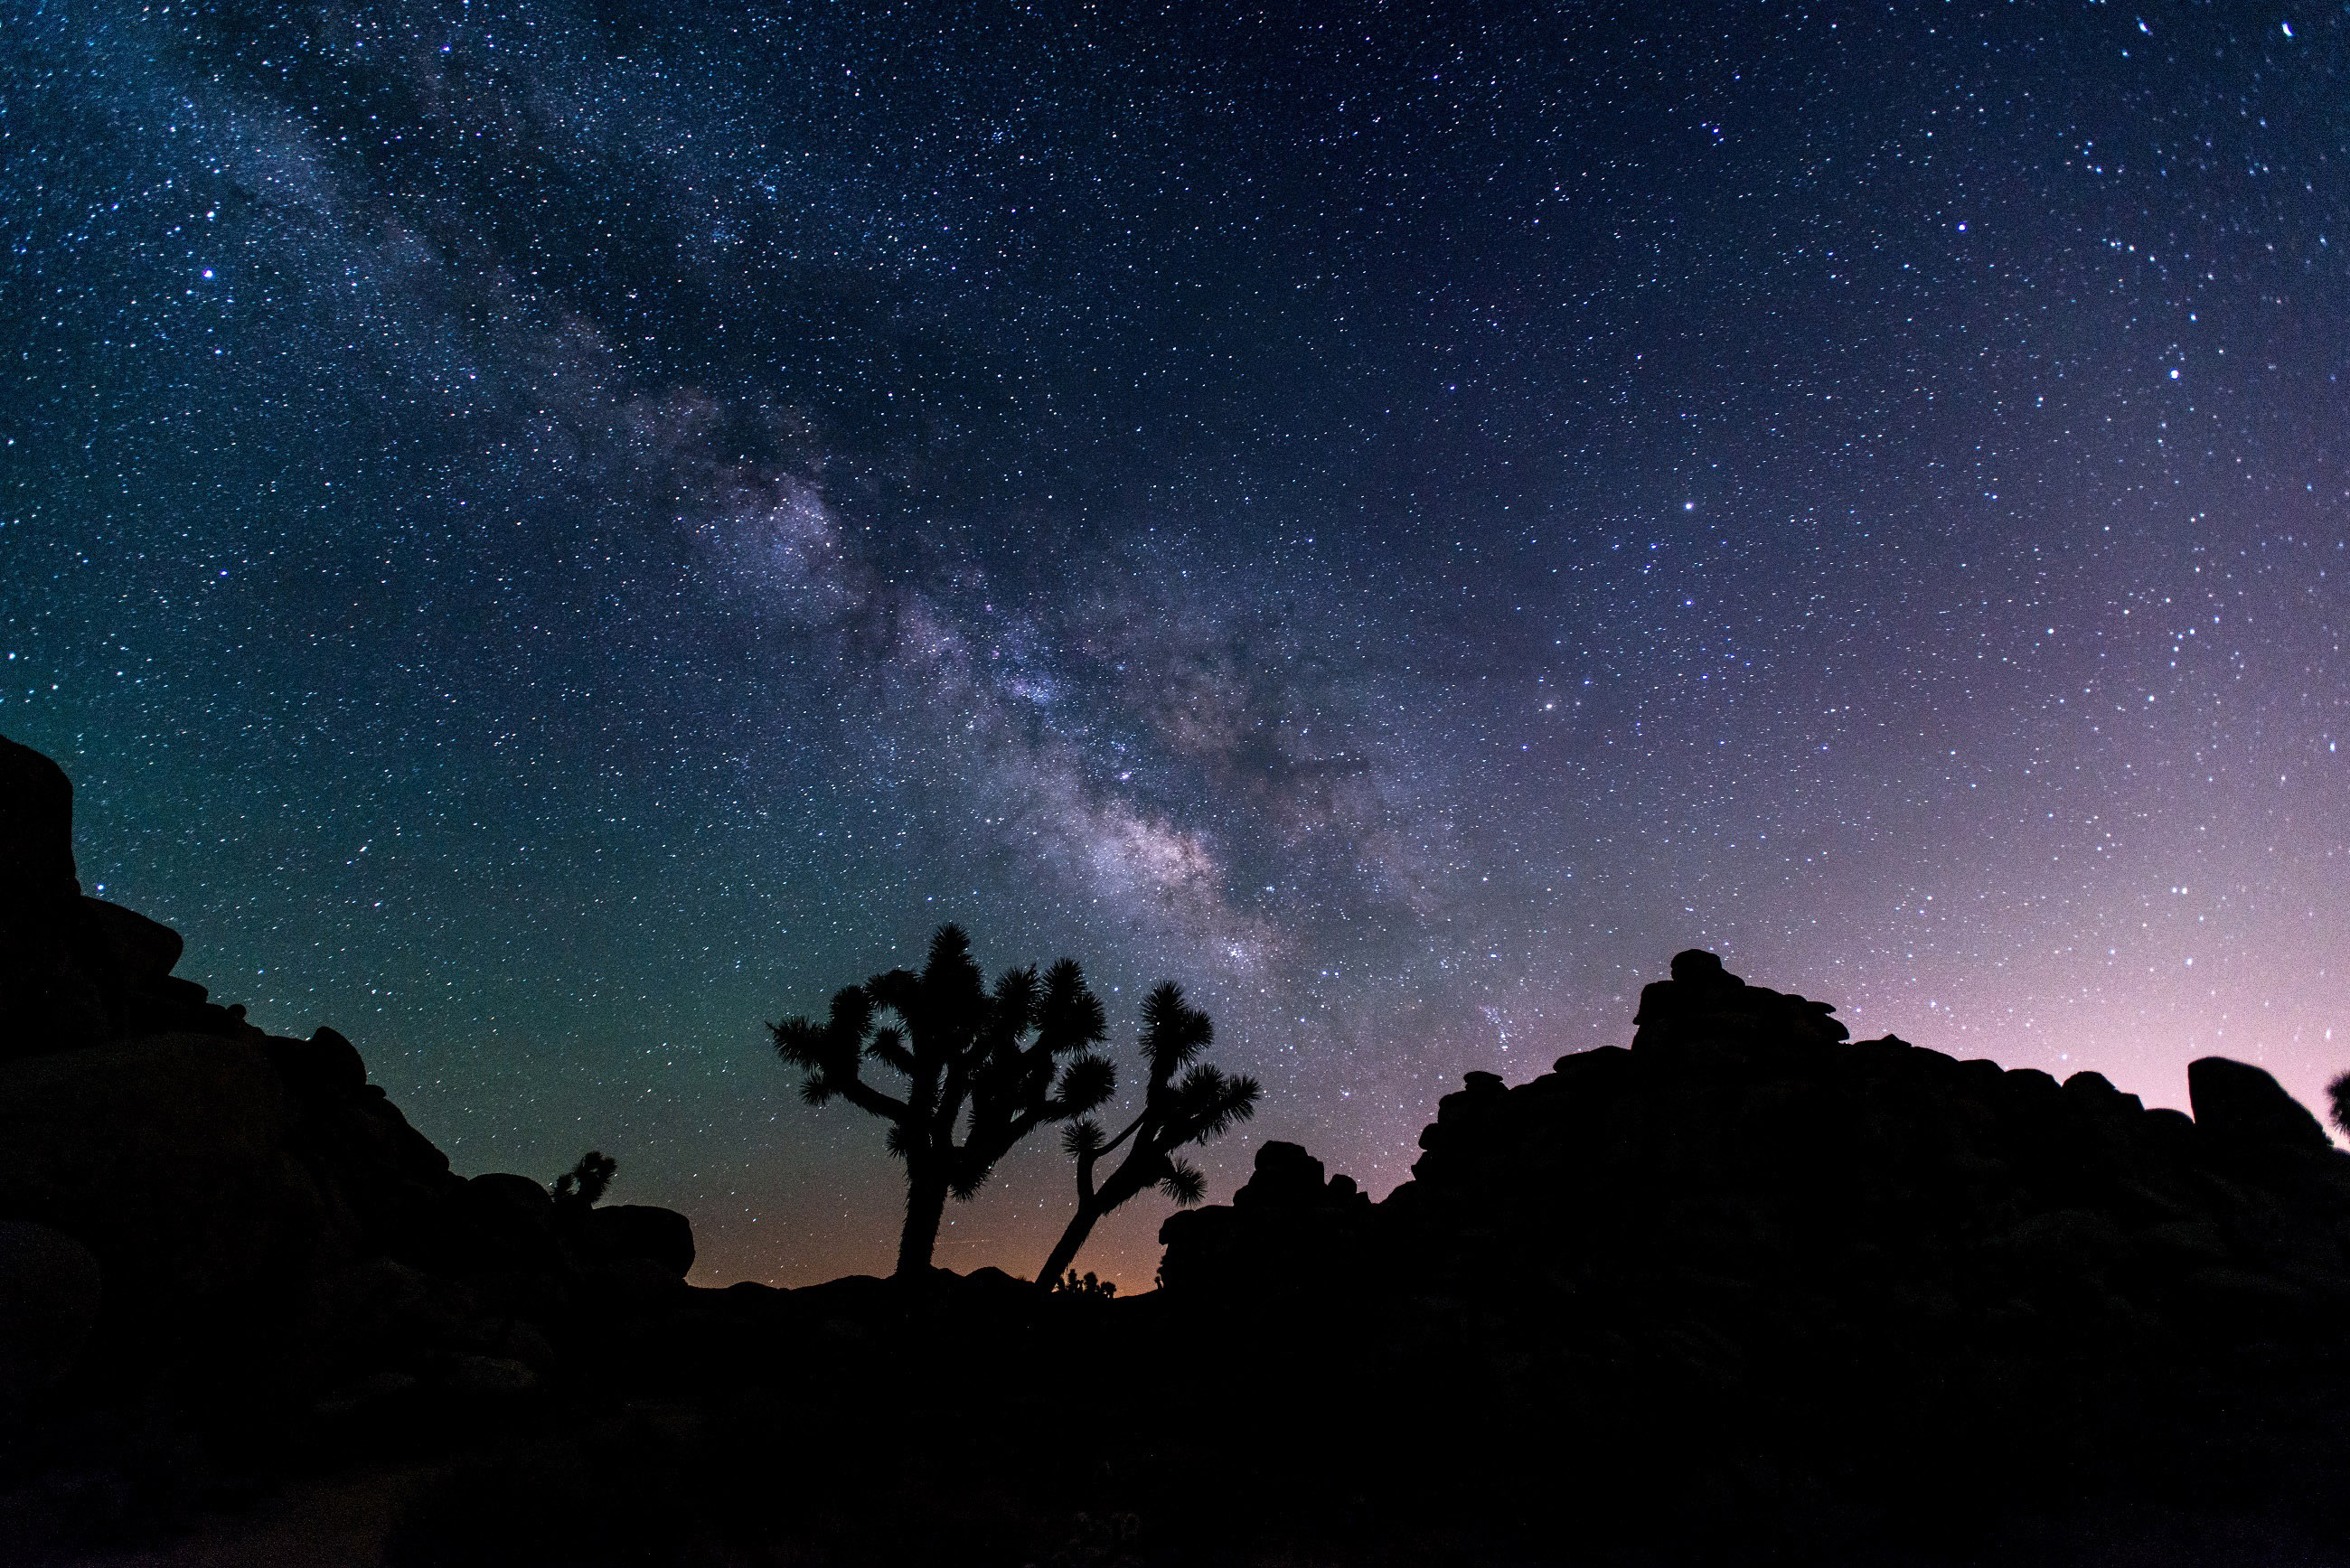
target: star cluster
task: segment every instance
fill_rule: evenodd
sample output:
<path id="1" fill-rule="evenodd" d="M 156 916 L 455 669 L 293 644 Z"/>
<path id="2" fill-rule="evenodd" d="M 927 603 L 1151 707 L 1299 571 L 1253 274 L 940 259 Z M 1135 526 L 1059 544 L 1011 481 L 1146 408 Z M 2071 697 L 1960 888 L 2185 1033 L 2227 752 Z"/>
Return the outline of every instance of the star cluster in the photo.
<path id="1" fill-rule="evenodd" d="M 2186 1061 L 2214 1051 L 2264 1063 L 2305 1098 L 2350 1059 L 2349 661 L 2350 23 L 2337 11 L 2099 4 L 1669 8 L 797 5 L 64 0 L 21 9 L 0 74 L 0 730 L 57 755 L 78 780 L 84 880 L 188 933 L 191 971 L 281 1033 L 334 1023 L 461 1168 L 556 1172 L 591 1144 L 620 1158 L 619 1194 L 691 1212 L 710 1279 L 806 1280 L 887 1264 L 896 1177 L 862 1117 L 800 1106 L 759 1029 L 964 923 L 987 965 L 1080 957 L 1128 1045 L 1142 989 L 1175 978 L 1217 1019 L 1216 1060 L 1265 1081 L 1263 1114 L 1204 1160 L 1221 1197 L 1264 1137 L 1297 1138 L 1378 1192 L 1408 1175 L 1417 1131 L 1465 1070 L 1527 1078 L 1564 1052 L 1625 1038 L 1637 990 L 1680 946 L 1709 945 L 1753 980 L 1837 1001 L 1853 1027 L 2183 1102 Z M 1070 1200 L 1060 1157 L 1042 1139 L 950 1220 L 941 1262 L 1034 1267 Z M 1147 1282 L 1159 1210 L 1139 1201 L 1100 1231 L 1086 1264 Z"/>

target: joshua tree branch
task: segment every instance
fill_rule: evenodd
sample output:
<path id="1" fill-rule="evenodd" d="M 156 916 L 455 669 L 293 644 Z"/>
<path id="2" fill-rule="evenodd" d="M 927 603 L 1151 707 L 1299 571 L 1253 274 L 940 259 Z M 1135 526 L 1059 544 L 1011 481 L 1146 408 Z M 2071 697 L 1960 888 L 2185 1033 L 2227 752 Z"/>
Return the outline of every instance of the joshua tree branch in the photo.
<path id="1" fill-rule="evenodd" d="M 1133 1118 L 1120 1132 L 1102 1145 L 1097 1154 L 1107 1155 L 1137 1135 L 1149 1118 L 1149 1110 L 1147 1106 L 1145 1110 Z"/>
<path id="2" fill-rule="evenodd" d="M 912 1114 L 908 1105 L 877 1089 L 859 1077 L 831 1080 L 828 1085 L 833 1093 L 869 1114 L 901 1124 L 909 1120 Z"/>

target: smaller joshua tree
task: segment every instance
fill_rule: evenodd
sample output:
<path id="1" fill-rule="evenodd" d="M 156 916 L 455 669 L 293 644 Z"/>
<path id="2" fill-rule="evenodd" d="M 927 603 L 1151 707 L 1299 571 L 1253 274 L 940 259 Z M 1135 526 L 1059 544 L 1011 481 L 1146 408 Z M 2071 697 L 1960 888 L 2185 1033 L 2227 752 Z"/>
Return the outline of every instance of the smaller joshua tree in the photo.
<path id="1" fill-rule="evenodd" d="M 590 1209 L 601 1199 L 617 1171 L 617 1160 L 598 1151 L 590 1150 L 580 1158 L 570 1171 L 556 1178 L 552 1197 L 559 1206 Z"/>
<path id="2" fill-rule="evenodd" d="M 1119 1133 L 1108 1137 L 1090 1116 L 1075 1121 L 1064 1133 L 1065 1146 L 1076 1163 L 1077 1210 L 1038 1275 L 1040 1284 L 1059 1282 L 1100 1218 L 1154 1185 L 1180 1205 L 1194 1204 L 1204 1195 L 1204 1180 L 1197 1169 L 1177 1157 L 1177 1150 L 1211 1140 L 1253 1114 L 1262 1090 L 1256 1081 L 1245 1075 L 1228 1076 L 1212 1065 L 1191 1065 L 1213 1039 L 1209 1016 L 1186 1003 L 1179 986 L 1162 982 L 1144 1002 L 1141 1049 L 1150 1070 L 1142 1109 Z M 1127 1154 L 1107 1178 L 1097 1183 L 1097 1169 L 1123 1146 Z"/>
<path id="3" fill-rule="evenodd" d="M 2334 1078 L 2327 1086 L 2331 1119 L 2335 1127 L 2350 1136 L 2350 1073 L 2345 1073 Z"/>

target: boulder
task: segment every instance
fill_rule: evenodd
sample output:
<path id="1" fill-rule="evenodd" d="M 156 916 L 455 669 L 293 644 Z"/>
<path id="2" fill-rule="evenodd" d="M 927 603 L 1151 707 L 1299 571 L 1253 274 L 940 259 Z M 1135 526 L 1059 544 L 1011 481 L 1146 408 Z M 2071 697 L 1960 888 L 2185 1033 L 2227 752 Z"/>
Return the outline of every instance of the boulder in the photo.
<path id="1" fill-rule="evenodd" d="M 1702 950 L 1687 950 L 1673 957 L 1669 978 L 1645 986 L 1635 1019 L 1634 1047 L 1667 1045 L 1695 1039 L 1745 1039 L 1785 1037 L 1827 1043 L 1848 1039 L 1849 1030 L 1833 1017 L 1833 1005 L 1749 984 L 1725 969 L 1718 956 Z"/>
<path id="2" fill-rule="evenodd" d="M 2190 1101 L 2197 1127 L 2212 1138 L 2241 1146 L 2275 1146 L 2329 1151 L 2333 1144 L 2316 1117 L 2285 1091 L 2269 1073 L 2256 1066 L 2213 1055 L 2191 1062 L 2189 1067 Z"/>
<path id="3" fill-rule="evenodd" d="M 323 1388 L 432 1387 L 451 1366 L 484 1390 L 519 1386 L 553 1373 L 555 1342 L 579 1332 L 581 1313 L 675 1302 L 695 1256 L 691 1226 L 681 1214 L 652 1207 L 561 1210 L 540 1183 L 515 1174 L 455 1177 L 445 1155 L 409 1124 L 342 1033 L 322 1027 L 306 1040 L 267 1035 L 173 971 L 183 954 L 180 934 L 136 911 L 81 894 L 72 860 L 72 784 L 49 759 L 0 738 L 0 1396 L 51 1382 L 79 1354 L 110 1392 L 314 1397 Z"/>
<path id="4" fill-rule="evenodd" d="M 356 1047 L 338 1031 L 321 1027 L 307 1041 L 265 1035 L 260 1043 L 297 1111 L 296 1142 L 305 1159 L 331 1180 L 358 1220 L 369 1248 L 411 1260 L 430 1248 L 430 1238 L 444 1215 L 444 1204 L 463 1181 L 451 1173 L 447 1156 L 409 1124 L 380 1086 L 368 1084 L 366 1066 Z"/>
<path id="5" fill-rule="evenodd" d="M 94 1254 L 74 1238 L 51 1227 L 18 1220 L 0 1220 L 0 1409 L 20 1396 L 52 1386 L 72 1368 L 96 1325 L 103 1296 L 101 1269 Z"/>
<path id="6" fill-rule="evenodd" d="M 691 1224 L 684 1215 L 670 1209 L 646 1205 L 610 1205 L 586 1210 L 580 1219 L 581 1227 L 597 1251 L 608 1258 L 647 1259 L 681 1278 L 691 1271 L 696 1253 Z"/>
<path id="7" fill-rule="evenodd" d="M 357 1255 L 362 1240 L 355 1217 L 298 1155 L 296 1108 L 264 1052 L 253 1044 L 205 1035 L 166 1035 L 0 1063 L 0 1215 L 54 1226 L 87 1246 L 102 1265 L 109 1286 L 103 1322 L 122 1335 L 122 1347 L 162 1353 L 222 1320 L 244 1317 L 264 1297 L 281 1296 L 288 1282 Z"/>
<path id="8" fill-rule="evenodd" d="M 349 1100 L 364 1093 L 368 1078 L 363 1060 L 349 1041 L 335 1030 L 321 1027 L 307 1042 L 271 1036 L 264 1045 L 288 1086 L 301 1098 L 313 1103 Z"/>
<path id="9" fill-rule="evenodd" d="M 0 736 L 0 1058 L 98 1043 L 113 1032 L 105 997 L 76 951 L 80 895 L 71 848 L 72 787 L 62 770 L 42 754 Z"/>
<path id="10" fill-rule="evenodd" d="M 1234 1207 L 1242 1209 L 1291 1210 L 1319 1205 L 1327 1190 L 1324 1163 L 1297 1144 L 1274 1139 L 1261 1146 L 1256 1153 L 1252 1178 L 1235 1193 Z"/>
<path id="11" fill-rule="evenodd" d="M 233 1012 L 210 1004 L 203 987 L 171 974 L 182 951 L 180 934 L 138 912 L 80 894 L 72 851 L 72 786 L 55 762 L 0 736 L 0 1058 L 86 1046 L 114 1038 L 186 1031 L 244 1038 L 252 1033 Z"/>
<path id="12" fill-rule="evenodd" d="M 689 1297 L 691 1292 L 681 1274 L 664 1263 L 642 1256 L 622 1256 L 591 1267 L 587 1276 L 589 1295 L 606 1307 L 638 1312 L 671 1305 Z"/>
<path id="13" fill-rule="evenodd" d="M 546 1188 L 531 1178 L 512 1173 L 492 1172 L 470 1178 L 457 1199 L 460 1211 L 501 1248 L 515 1253 L 555 1247 L 556 1209 Z"/>
<path id="14" fill-rule="evenodd" d="M 88 896 L 79 900 L 78 908 L 110 961 L 115 982 L 127 988 L 143 988 L 168 977 L 183 954 L 183 941 L 177 930 L 122 906 Z"/>
<path id="15" fill-rule="evenodd" d="M 0 735 L 0 911 L 52 906 L 81 896 L 72 848 L 72 784 L 65 773 L 51 758 Z"/>
<path id="16" fill-rule="evenodd" d="M 1180 1210 L 1163 1221 L 1159 1238 L 1166 1249 L 1162 1282 L 1213 1290 L 1225 1294 L 1291 1295 L 1301 1290 L 1338 1288 L 1346 1269 L 1360 1262 L 1359 1229 L 1372 1219 L 1372 1202 L 1349 1176 L 1326 1177 L 1324 1163 L 1297 1144 L 1274 1139 L 1259 1147 L 1251 1179 L 1236 1192 L 1232 1205 Z"/>
<path id="17" fill-rule="evenodd" d="M 491 1172 L 452 1186 L 425 1229 L 415 1261 L 423 1266 L 462 1278 L 515 1275 L 518 1273 L 561 1274 L 570 1272 L 571 1262 L 558 1231 L 556 1207 L 546 1188 L 526 1176 Z"/>

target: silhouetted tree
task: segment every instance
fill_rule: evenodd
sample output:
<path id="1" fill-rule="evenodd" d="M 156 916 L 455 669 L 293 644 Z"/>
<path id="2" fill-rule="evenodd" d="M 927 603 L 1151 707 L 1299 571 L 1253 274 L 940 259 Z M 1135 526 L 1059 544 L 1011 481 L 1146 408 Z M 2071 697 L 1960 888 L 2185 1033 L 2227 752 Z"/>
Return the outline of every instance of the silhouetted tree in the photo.
<path id="1" fill-rule="evenodd" d="M 1118 1289 L 1115 1282 L 1101 1281 L 1092 1271 L 1081 1275 L 1072 1267 L 1062 1279 L 1054 1282 L 1051 1288 L 1056 1293 L 1104 1299 L 1114 1298 Z"/>
<path id="2" fill-rule="evenodd" d="M 1040 978 L 1035 967 L 1007 971 L 989 992 L 962 929 L 948 924 L 935 933 L 921 973 L 894 970 L 837 993 L 823 1024 L 798 1016 L 769 1026 L 778 1055 L 805 1073 L 803 1097 L 818 1106 L 837 1096 L 890 1123 L 887 1147 L 907 1165 L 908 1199 L 897 1263 L 900 1275 L 929 1268 L 947 1195 L 967 1199 L 977 1191 L 999 1158 L 1039 1126 L 1083 1115 L 1106 1101 L 1114 1089 L 1115 1069 L 1089 1048 L 1107 1037 L 1103 1010 L 1074 961 L 1058 961 Z M 901 1096 L 888 1094 L 863 1076 L 868 1061 L 881 1064 L 907 1080 Z"/>
<path id="3" fill-rule="evenodd" d="M 2331 1118 L 2336 1127 L 2350 1136 L 2350 1072 L 2346 1072 L 2334 1078 L 2327 1085 Z"/>
<path id="4" fill-rule="evenodd" d="M 559 1205 L 590 1208 L 601 1199 L 617 1171 L 617 1160 L 598 1151 L 591 1150 L 581 1157 L 571 1170 L 556 1178 L 553 1190 L 554 1200 Z"/>
<path id="5" fill-rule="evenodd" d="M 1176 1150 L 1209 1140 L 1252 1116 L 1262 1087 L 1248 1076 L 1228 1076 L 1211 1065 L 1191 1065 L 1212 1041 L 1212 1026 L 1206 1013 L 1187 1004 L 1179 987 L 1163 982 L 1145 1000 L 1140 1045 L 1150 1070 L 1143 1107 L 1116 1137 L 1105 1138 L 1101 1127 L 1089 1116 L 1077 1121 L 1064 1133 L 1065 1147 L 1076 1160 L 1078 1199 L 1076 1212 L 1037 1278 L 1048 1285 L 1062 1277 L 1099 1219 L 1149 1187 L 1156 1186 L 1180 1205 L 1194 1204 L 1203 1196 L 1204 1182 L 1198 1170 L 1176 1157 Z M 1094 1179 L 1097 1165 L 1125 1145 L 1125 1158 L 1098 1187 Z"/>

